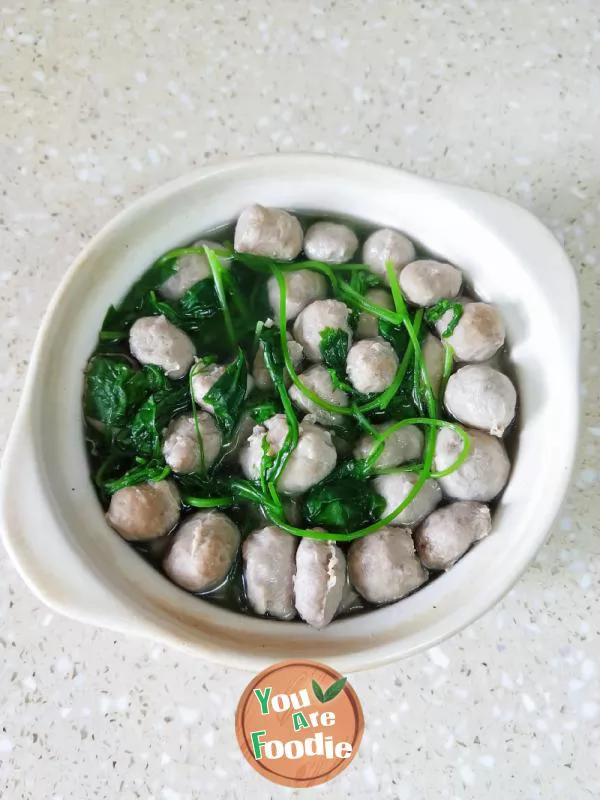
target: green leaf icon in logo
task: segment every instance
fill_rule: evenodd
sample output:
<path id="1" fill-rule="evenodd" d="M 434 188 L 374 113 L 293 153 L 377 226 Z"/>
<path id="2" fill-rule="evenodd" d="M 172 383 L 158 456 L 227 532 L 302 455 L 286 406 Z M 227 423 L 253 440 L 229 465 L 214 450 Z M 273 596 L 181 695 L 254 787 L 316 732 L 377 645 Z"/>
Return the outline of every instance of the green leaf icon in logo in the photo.
<path id="1" fill-rule="evenodd" d="M 312 680 L 312 687 L 316 698 L 322 703 L 326 703 L 334 699 L 343 689 L 347 681 L 347 677 L 342 677 L 329 686 L 324 692 L 316 680 Z"/>

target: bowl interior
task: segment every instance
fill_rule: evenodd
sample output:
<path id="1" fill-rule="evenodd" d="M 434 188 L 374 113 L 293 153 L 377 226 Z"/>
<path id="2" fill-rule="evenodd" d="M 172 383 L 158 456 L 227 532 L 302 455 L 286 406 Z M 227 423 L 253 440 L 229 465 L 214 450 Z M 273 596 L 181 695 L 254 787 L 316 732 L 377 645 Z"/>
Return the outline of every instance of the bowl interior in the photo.
<path id="1" fill-rule="evenodd" d="M 542 542 L 565 489 L 576 426 L 577 332 L 561 333 L 558 304 L 540 289 L 539 272 L 521 238 L 479 211 L 476 194 L 458 196 L 451 188 L 362 162 L 311 158 L 255 159 L 191 176 L 142 199 L 108 226 L 85 252 L 63 286 L 44 327 L 30 384 L 31 426 L 46 496 L 52 504 L 62 532 L 77 552 L 83 568 L 92 571 L 130 609 L 129 627 L 229 664 L 257 668 L 281 658 L 310 657 L 351 670 L 396 658 L 439 641 L 479 615 L 510 587 Z M 337 621 L 321 632 L 307 626 L 241 616 L 188 595 L 163 578 L 108 527 L 90 482 L 82 433 L 81 410 L 83 371 L 108 306 L 121 298 L 132 283 L 161 253 L 231 221 L 252 201 L 306 213 L 317 209 L 330 215 L 351 216 L 368 224 L 397 228 L 435 254 L 461 267 L 477 295 L 498 305 L 506 323 L 510 358 L 519 389 L 520 430 L 510 482 L 496 510 L 493 533 L 446 574 L 409 598 L 371 613 Z M 545 230 L 531 218 L 531 233 L 532 237 Z"/>

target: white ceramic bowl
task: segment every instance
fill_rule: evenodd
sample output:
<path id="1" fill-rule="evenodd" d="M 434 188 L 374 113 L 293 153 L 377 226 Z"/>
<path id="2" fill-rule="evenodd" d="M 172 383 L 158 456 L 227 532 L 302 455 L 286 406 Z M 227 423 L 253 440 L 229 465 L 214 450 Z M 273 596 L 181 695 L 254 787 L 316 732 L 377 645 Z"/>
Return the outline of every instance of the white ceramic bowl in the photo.
<path id="1" fill-rule="evenodd" d="M 356 160 L 327 156 L 295 155 L 253 158 L 201 170 L 151 193 L 120 214 L 94 239 L 70 269 L 48 309 L 37 340 L 22 400 L 4 457 L 1 480 L 2 531 L 5 546 L 27 584 L 48 606 L 71 617 L 125 633 L 140 634 L 229 666 L 258 670 L 280 659 L 303 656 L 323 661 L 345 673 L 394 661 L 435 644 L 472 622 L 507 592 L 543 543 L 566 489 L 576 447 L 578 420 L 579 305 L 575 275 L 557 241 L 531 214 L 508 202 L 481 192 L 422 179 L 391 168 Z M 201 601 L 181 590 L 160 575 L 107 526 L 89 477 L 82 431 L 81 401 L 84 365 L 94 346 L 107 307 L 121 298 L 132 283 L 160 254 L 236 217 L 251 202 L 301 211 L 321 211 L 360 218 L 369 224 L 399 229 L 434 253 L 462 267 L 480 298 L 497 303 L 507 326 L 510 354 L 517 376 L 520 401 L 520 434 L 510 482 L 495 513 L 493 532 L 449 572 L 405 600 L 365 615 L 339 620 L 321 632 L 301 624 L 244 617 Z"/>

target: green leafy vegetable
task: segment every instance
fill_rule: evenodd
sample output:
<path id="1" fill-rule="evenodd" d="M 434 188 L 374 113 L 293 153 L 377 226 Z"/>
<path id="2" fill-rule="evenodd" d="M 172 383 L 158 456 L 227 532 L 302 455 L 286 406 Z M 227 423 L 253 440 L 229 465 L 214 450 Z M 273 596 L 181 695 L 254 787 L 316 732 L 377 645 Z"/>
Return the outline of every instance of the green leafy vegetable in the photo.
<path id="1" fill-rule="evenodd" d="M 346 363 L 349 347 L 349 337 L 347 332 L 338 328 L 327 327 L 320 332 L 320 343 L 319 347 L 324 365 L 335 372 L 342 380 L 345 376 L 346 368 Z"/>
<path id="2" fill-rule="evenodd" d="M 268 481 L 267 487 L 272 501 L 281 508 L 283 514 L 283 507 L 276 492 L 276 482 L 284 468 L 292 451 L 297 445 L 299 437 L 299 425 L 285 385 L 284 375 L 287 368 L 282 343 L 285 338 L 285 329 L 279 330 L 262 326 L 258 330 L 259 339 L 263 347 L 263 355 L 265 364 L 283 407 L 288 425 L 288 430 L 284 442 L 272 462 L 267 452 L 263 456 L 261 467 L 261 476 Z"/>
<path id="3" fill-rule="evenodd" d="M 228 435 L 233 431 L 240 417 L 247 391 L 247 365 L 243 351 L 239 349 L 235 360 L 228 365 L 224 373 L 215 383 L 204 397 L 204 401 L 212 406 L 215 418 L 224 433 Z"/>
<path id="4" fill-rule="evenodd" d="M 166 478 L 170 473 L 170 468 L 158 460 L 153 460 L 137 465 L 116 479 L 105 481 L 103 485 L 105 490 L 111 495 L 120 489 L 149 481 L 157 482 Z"/>
<path id="5" fill-rule="evenodd" d="M 409 343 L 409 338 L 403 325 L 395 325 L 386 320 L 378 319 L 378 327 L 379 335 L 391 344 L 397 354 L 401 357 L 405 352 Z"/>
<path id="6" fill-rule="evenodd" d="M 331 481 L 327 479 L 309 490 L 304 505 L 304 516 L 310 526 L 321 526 L 327 529 L 342 532 L 349 532 L 379 518 L 386 504 L 384 499 L 362 480 L 351 477 Z"/>
<path id="7" fill-rule="evenodd" d="M 461 303 L 443 299 L 433 306 L 427 309 L 425 313 L 425 318 L 427 323 L 432 324 L 436 322 L 448 311 L 452 311 L 453 315 L 448 325 L 441 335 L 444 338 L 449 337 L 454 331 L 463 314 L 464 309 Z"/>
<path id="8" fill-rule="evenodd" d="M 219 312 L 220 308 L 213 280 L 210 277 L 200 281 L 188 289 L 183 295 L 179 301 L 179 308 L 182 314 L 187 318 L 195 322 L 213 316 Z"/>
<path id="9" fill-rule="evenodd" d="M 261 424 L 279 412 L 280 409 L 274 401 L 266 401 L 247 408 L 255 423 Z"/>
<path id="10" fill-rule="evenodd" d="M 131 424 L 120 438 L 122 442 L 136 451 L 145 455 L 161 456 L 162 432 L 174 417 L 190 408 L 190 397 L 186 386 L 177 387 L 156 392 L 146 399 L 134 414 Z"/>
<path id="11" fill-rule="evenodd" d="M 86 416 L 107 426 L 112 427 L 122 424 L 128 414 L 128 399 L 127 384 L 132 378 L 134 374 L 134 368 L 123 359 L 97 356 L 90 362 L 86 375 L 85 402 L 85 410 Z"/>

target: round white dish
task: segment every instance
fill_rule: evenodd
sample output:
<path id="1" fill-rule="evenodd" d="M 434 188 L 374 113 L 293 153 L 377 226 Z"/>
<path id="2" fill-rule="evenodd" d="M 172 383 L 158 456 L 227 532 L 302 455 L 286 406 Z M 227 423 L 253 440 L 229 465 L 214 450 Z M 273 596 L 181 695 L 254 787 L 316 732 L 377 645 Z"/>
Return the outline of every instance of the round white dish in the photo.
<path id="1" fill-rule="evenodd" d="M 566 490 L 576 448 L 578 428 L 579 303 L 575 275 L 560 245 L 536 218 L 508 201 L 477 191 L 426 180 L 395 169 L 363 161 L 330 156 L 284 155 L 253 158 L 202 169 L 147 195 L 119 215 L 96 236 L 68 272 L 49 307 L 37 339 L 21 403 L 5 453 L 0 480 L 3 543 L 27 584 L 46 604 L 70 617 L 123 632 L 147 636 L 225 665 L 256 671 L 280 659 L 299 657 L 323 661 L 345 673 L 389 663 L 442 641 L 480 616 L 512 586 L 543 543 Z M 81 402 L 84 369 L 106 311 L 159 255 L 233 219 L 252 201 L 304 212 L 317 210 L 401 230 L 437 256 L 462 268 L 477 295 L 498 305 L 507 327 L 510 356 L 519 389 L 520 430 L 510 481 L 494 515 L 493 534 L 476 546 L 452 570 L 405 600 L 364 615 L 338 620 L 324 630 L 236 614 L 190 596 L 161 576 L 108 527 L 90 481 L 82 431 Z"/>

